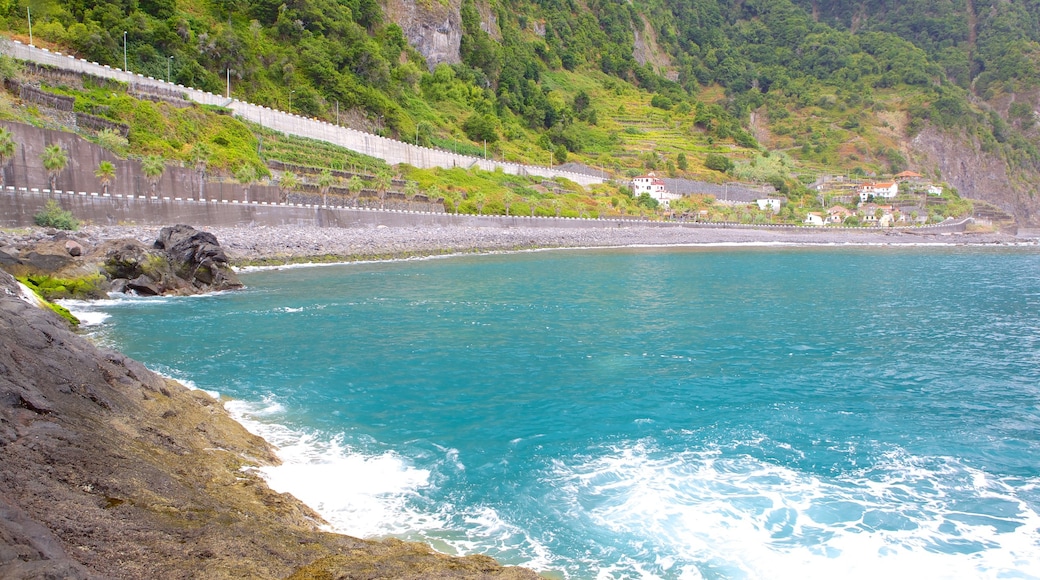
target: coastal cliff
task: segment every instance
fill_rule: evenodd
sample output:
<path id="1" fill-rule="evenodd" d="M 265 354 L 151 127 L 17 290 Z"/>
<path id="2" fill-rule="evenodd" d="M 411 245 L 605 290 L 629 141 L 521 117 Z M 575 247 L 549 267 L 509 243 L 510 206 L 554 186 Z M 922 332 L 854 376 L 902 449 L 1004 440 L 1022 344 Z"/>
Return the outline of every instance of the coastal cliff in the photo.
<path id="1" fill-rule="evenodd" d="M 531 570 L 501 567 L 485 556 L 454 558 L 435 553 L 425 546 L 392 540 L 367 541 L 321 531 L 322 518 L 292 496 L 273 492 L 251 468 L 278 462 L 272 448 L 231 419 L 215 399 L 155 374 L 137 362 L 72 332 L 63 320 L 39 306 L 9 274 L 0 271 L 0 577 L 7 578 L 347 578 L 537 578 Z"/>

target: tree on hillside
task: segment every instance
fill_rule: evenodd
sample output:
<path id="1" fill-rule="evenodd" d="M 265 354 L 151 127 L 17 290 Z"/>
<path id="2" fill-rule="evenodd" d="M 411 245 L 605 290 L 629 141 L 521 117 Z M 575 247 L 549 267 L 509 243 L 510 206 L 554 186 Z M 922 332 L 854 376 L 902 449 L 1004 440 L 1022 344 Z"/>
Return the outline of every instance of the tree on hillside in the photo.
<path id="1" fill-rule="evenodd" d="M 68 155 L 64 148 L 59 144 L 53 144 L 46 147 L 40 156 L 44 167 L 48 173 L 51 191 L 55 190 L 58 175 L 64 170 L 68 162 Z"/>
<path id="2" fill-rule="evenodd" d="M 506 191 L 503 196 L 503 203 L 505 211 L 505 215 L 508 216 L 510 215 L 510 208 L 512 204 L 516 202 L 517 196 L 512 191 Z"/>
<path id="3" fill-rule="evenodd" d="M 281 174 L 278 183 L 280 194 L 280 202 L 285 204 L 288 200 L 288 196 L 290 192 L 299 188 L 299 180 L 295 173 L 290 171 L 286 171 Z"/>
<path id="4" fill-rule="evenodd" d="M 392 185 L 392 177 L 389 172 L 382 170 L 375 176 L 373 185 L 378 193 L 380 201 L 380 209 L 385 209 L 385 200 L 387 193 Z"/>
<path id="5" fill-rule="evenodd" d="M 688 161 L 686 156 L 684 152 L 680 152 L 677 157 L 676 164 L 679 170 L 684 171 L 688 170 Z"/>
<path id="6" fill-rule="evenodd" d="M 157 185 L 165 171 L 165 161 L 160 155 L 150 155 L 141 160 L 141 169 L 143 174 L 150 184 L 153 196 L 156 192 Z"/>
<path id="7" fill-rule="evenodd" d="M 412 201 L 415 196 L 419 193 L 419 188 L 417 183 L 413 181 L 407 181 L 406 183 L 404 192 L 407 200 Z"/>
<path id="8" fill-rule="evenodd" d="M 726 157 L 722 155 L 714 153 L 711 153 L 707 155 L 704 163 L 706 168 L 725 173 L 731 170 L 734 166 L 733 162 Z"/>
<path id="9" fill-rule="evenodd" d="M 348 191 L 353 201 L 355 206 L 365 185 L 364 181 L 357 175 L 353 175 L 348 181 L 347 186 Z"/>
<path id="10" fill-rule="evenodd" d="M 236 171 L 235 176 L 238 182 L 244 186 L 243 190 L 244 194 L 244 201 L 248 203 L 249 201 L 249 186 L 257 180 L 257 174 L 256 170 L 252 165 L 244 164 Z"/>
<path id="11" fill-rule="evenodd" d="M 0 128 L 0 188 L 5 187 L 6 183 L 6 164 L 8 159 L 13 158 L 16 151 L 16 144 L 12 133 L 8 130 L 4 128 Z"/>
<path id="12" fill-rule="evenodd" d="M 426 195 L 430 202 L 436 202 L 439 200 L 443 200 L 444 196 L 443 192 L 438 186 L 432 186 L 426 190 Z"/>
<path id="13" fill-rule="evenodd" d="M 447 190 L 443 195 L 445 201 L 451 204 L 453 209 L 453 213 L 457 215 L 459 206 L 461 204 L 462 198 L 460 192 L 453 190 Z"/>
<path id="14" fill-rule="evenodd" d="M 115 166 L 110 162 L 106 160 L 102 160 L 99 164 L 94 174 L 96 178 L 98 178 L 102 186 L 103 194 L 108 194 L 109 186 L 114 179 L 116 174 Z"/>
<path id="15" fill-rule="evenodd" d="M 322 197 L 322 206 L 327 206 L 327 196 L 332 186 L 335 182 L 335 178 L 329 169 L 324 169 L 319 176 L 318 183 L 319 190 Z"/>
<path id="16" fill-rule="evenodd" d="M 487 200 L 487 196 L 482 192 L 475 192 L 471 197 L 473 202 L 476 207 L 478 215 L 482 215 L 482 212 Z"/>

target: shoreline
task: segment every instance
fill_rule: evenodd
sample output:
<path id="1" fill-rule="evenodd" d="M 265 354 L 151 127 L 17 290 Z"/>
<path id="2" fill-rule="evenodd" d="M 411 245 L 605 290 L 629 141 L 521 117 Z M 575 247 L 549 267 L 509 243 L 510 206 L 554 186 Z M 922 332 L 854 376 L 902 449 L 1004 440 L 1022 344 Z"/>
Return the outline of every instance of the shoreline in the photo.
<path id="1" fill-rule="evenodd" d="M 550 249 L 577 249 L 682 246 L 696 247 L 755 246 L 863 246 L 1037 245 L 1037 240 L 996 232 L 933 233 L 908 230 L 872 230 L 856 231 L 819 229 L 776 230 L 745 228 L 675 227 L 630 226 L 615 228 L 582 228 L 426 226 L 340 228 L 286 225 L 272 226 L 198 227 L 215 235 L 232 265 L 237 268 L 412 259 L 472 254 Z M 87 226 L 80 231 L 84 234 L 103 239 L 134 238 L 149 244 L 155 240 L 160 226 Z"/>

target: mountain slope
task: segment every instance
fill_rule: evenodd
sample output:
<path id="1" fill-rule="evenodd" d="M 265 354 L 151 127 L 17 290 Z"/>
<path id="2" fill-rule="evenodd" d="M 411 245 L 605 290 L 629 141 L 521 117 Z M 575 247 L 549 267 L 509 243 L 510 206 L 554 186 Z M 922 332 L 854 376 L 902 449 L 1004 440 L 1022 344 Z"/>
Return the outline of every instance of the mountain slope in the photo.
<path id="1" fill-rule="evenodd" d="M 756 177 L 777 183 L 787 194 L 811 203 L 801 186 L 821 173 L 886 174 L 910 168 L 948 182 L 966 195 L 989 199 L 1027 220 L 1040 213 L 1032 192 L 1040 181 L 1040 150 L 1036 124 L 1037 3 L 976 0 L 963 6 L 940 0 L 916 0 L 893 7 L 879 0 L 823 2 L 816 0 L 501 0 L 319 0 L 210 2 L 206 0 L 157 0 L 114 2 L 40 0 L 33 33 L 90 59 L 122 67 L 124 29 L 130 69 L 221 92 L 230 75 L 231 92 L 240 98 L 429 145 L 480 154 L 529 163 L 579 161 L 625 176 L 652 169 L 707 180 L 728 179 L 703 165 L 709 154 L 724 154 L 739 165 L 761 157 L 761 148 L 782 152 L 793 158 L 795 171 Z M 956 142 L 959 160 L 977 156 L 1002 167 L 1006 177 L 981 183 L 943 172 L 950 164 L 935 147 L 919 148 L 925 129 Z M 25 18 L 10 6 L 0 12 L 10 30 L 27 31 Z"/>

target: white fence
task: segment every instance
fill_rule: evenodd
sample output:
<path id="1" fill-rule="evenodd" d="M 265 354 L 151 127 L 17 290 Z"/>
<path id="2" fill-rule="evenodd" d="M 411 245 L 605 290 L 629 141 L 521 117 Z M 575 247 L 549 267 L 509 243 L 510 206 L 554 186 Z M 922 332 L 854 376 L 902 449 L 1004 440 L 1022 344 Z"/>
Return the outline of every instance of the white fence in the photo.
<path id="1" fill-rule="evenodd" d="M 325 141 L 367 155 L 382 159 L 390 164 L 406 163 L 419 168 L 475 168 L 491 171 L 499 168 L 507 174 L 540 176 L 547 178 L 562 177 L 584 186 L 604 182 L 602 177 L 558 170 L 547 167 L 531 166 L 457 154 L 447 151 L 418 146 L 322 121 L 288 113 L 262 106 L 129 72 L 44 49 L 26 45 L 16 40 L 0 44 L 0 51 L 16 59 L 125 82 L 129 84 L 144 85 L 182 92 L 190 99 L 201 104 L 221 106 L 231 109 L 236 116 L 286 134 Z"/>

